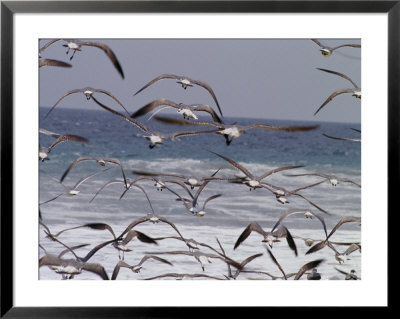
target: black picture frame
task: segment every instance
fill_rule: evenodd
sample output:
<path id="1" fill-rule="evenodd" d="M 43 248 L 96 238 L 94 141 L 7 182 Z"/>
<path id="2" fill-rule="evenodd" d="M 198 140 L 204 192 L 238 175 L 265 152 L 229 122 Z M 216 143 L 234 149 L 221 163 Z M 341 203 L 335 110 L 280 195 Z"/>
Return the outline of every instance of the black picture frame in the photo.
<path id="1" fill-rule="evenodd" d="M 400 1 L 280 1 L 273 1 L 1 1 L 1 236 L 0 249 L 1 253 L 0 286 L 1 303 L 0 316 L 7 318 L 117 318 L 159 318 L 188 317 L 193 310 L 176 307 L 157 307 L 153 308 L 141 307 L 63 307 L 14 307 L 13 270 L 13 172 L 13 105 L 13 21 L 15 13 L 108 13 L 145 12 L 178 13 L 242 12 L 251 13 L 261 12 L 280 13 L 388 13 L 388 160 L 388 208 L 398 214 L 394 200 L 399 174 L 399 130 L 398 121 L 399 117 L 400 67 Z M 229 315 L 236 310 L 223 308 L 212 310 L 211 316 Z M 211 310 L 206 307 L 196 310 L 196 316 Z M 253 307 L 251 312 L 263 311 L 263 308 Z M 302 308 L 298 314 L 306 314 L 307 308 Z"/>

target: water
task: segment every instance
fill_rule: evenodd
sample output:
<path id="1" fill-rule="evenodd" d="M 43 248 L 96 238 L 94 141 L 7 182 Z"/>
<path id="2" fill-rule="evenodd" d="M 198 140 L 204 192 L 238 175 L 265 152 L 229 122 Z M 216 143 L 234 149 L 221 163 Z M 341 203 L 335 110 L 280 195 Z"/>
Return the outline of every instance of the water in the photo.
<path id="1" fill-rule="evenodd" d="M 118 158 L 122 164 L 127 178 L 134 179 L 137 175 L 132 174 L 132 170 L 200 176 L 209 176 L 220 169 L 216 176 L 231 177 L 240 173 L 227 162 L 213 154 L 209 150 L 219 153 L 238 162 L 255 175 L 260 175 L 273 168 L 290 165 L 303 165 L 304 167 L 271 175 L 264 180 L 291 190 L 320 181 L 321 178 L 313 176 L 289 177 L 284 175 L 316 172 L 332 174 L 361 183 L 361 143 L 334 140 L 323 137 L 322 133 L 334 136 L 359 137 L 351 128 L 360 129 L 359 124 L 337 123 L 322 123 L 320 129 L 308 132 L 292 133 L 253 129 L 248 131 L 226 147 L 224 137 L 212 134 L 183 137 L 176 141 L 169 140 L 151 150 L 141 131 L 129 123 L 106 111 L 88 110 L 55 109 L 46 120 L 41 120 L 49 108 L 40 108 L 40 127 L 59 133 L 80 135 L 89 139 L 89 144 L 71 142 L 58 144 L 49 155 L 50 160 L 39 164 L 40 176 L 40 203 L 65 192 L 64 188 L 51 177 L 59 178 L 74 159 L 83 156 L 96 156 L 106 158 Z M 218 181 L 210 182 L 199 197 L 200 206 L 210 196 L 217 194 L 222 196 L 207 203 L 205 216 L 201 218 L 191 215 L 169 190 L 157 191 L 152 181 L 141 181 L 140 185 L 146 190 L 155 213 L 173 222 L 185 238 L 208 244 L 218 250 L 217 237 L 229 257 L 239 262 L 254 254 L 264 253 L 250 263 L 245 269 L 267 272 L 275 276 L 282 275 L 267 253 L 265 244 L 261 242 L 262 236 L 254 232 L 234 251 L 233 247 L 238 237 L 251 222 L 258 222 L 265 231 L 269 231 L 282 213 L 291 208 L 309 209 L 323 217 L 329 232 L 343 216 L 361 216 L 361 189 L 352 184 L 340 182 L 335 188 L 327 181 L 315 187 L 299 192 L 332 215 L 326 215 L 299 197 L 290 195 L 288 204 L 278 203 L 274 195 L 264 189 L 249 191 L 248 186 Z M 142 192 L 134 187 L 119 201 L 123 188 L 122 184 L 115 184 L 106 188 L 89 204 L 95 193 L 109 180 L 122 178 L 120 168 L 113 164 L 105 166 L 110 169 L 89 179 L 78 188 L 79 194 L 72 197 L 63 195 L 53 201 L 41 206 L 43 220 L 53 233 L 66 228 L 91 223 L 108 223 L 118 236 L 130 222 L 151 212 L 151 208 Z M 301 239 L 295 239 L 299 255 L 295 257 L 284 239 L 274 244 L 272 251 L 286 273 L 297 272 L 302 265 L 312 260 L 324 258 L 324 262 L 317 268 L 323 279 L 341 279 L 345 278 L 334 267 L 349 271 L 354 268 L 361 277 L 361 255 L 358 251 L 351 254 L 342 266 L 335 259 L 333 251 L 327 247 L 314 254 L 304 255 L 308 248 Z M 227 272 L 227 264 L 215 258 L 203 269 L 193 256 L 160 254 L 159 256 L 171 262 L 173 266 L 152 260 L 145 262 L 139 274 L 122 267 L 117 279 L 143 279 L 167 273 L 202 273 L 224 279 Z M 130 265 L 136 265 L 146 252 L 188 251 L 185 243 L 175 239 L 160 240 L 157 245 L 142 243 L 135 238 L 127 245 L 133 251 L 125 253 L 125 261 Z M 112 238 L 110 232 L 82 228 L 63 233 L 59 239 L 68 245 L 91 244 L 76 251 L 79 256 L 83 256 L 96 245 Z M 289 217 L 282 222 L 294 236 L 319 240 L 324 239 L 324 232 L 318 218 L 306 219 L 301 213 Z M 78 164 L 66 177 L 64 184 L 70 188 L 82 177 L 104 169 L 91 160 Z M 361 242 L 361 226 L 357 223 L 348 223 L 339 228 L 330 239 L 336 242 Z M 118 259 L 118 252 L 110 245 L 96 253 L 89 261 L 103 264 L 110 278 Z M 175 230 L 167 224 L 145 222 L 133 228 L 152 237 L 177 236 Z M 242 125 L 260 122 L 278 126 L 301 125 L 314 125 L 316 122 L 225 118 L 226 123 L 237 122 Z M 41 243 L 48 253 L 57 254 L 64 249 L 59 243 L 50 241 L 40 228 L 39 234 Z M 141 117 L 141 121 L 156 131 L 165 132 L 178 131 L 182 129 Z M 61 279 L 60 275 L 45 267 L 40 267 L 40 279 Z M 237 279 L 263 278 L 271 279 L 266 275 L 242 274 Z M 84 272 L 75 279 L 101 279 L 95 274 Z M 54 140 L 40 133 L 40 144 L 47 146 Z M 170 184 L 171 188 L 183 196 L 188 197 L 178 185 Z M 342 253 L 348 246 L 335 246 Z M 203 246 L 201 252 L 213 252 Z M 64 258 L 73 258 L 69 252 Z"/>

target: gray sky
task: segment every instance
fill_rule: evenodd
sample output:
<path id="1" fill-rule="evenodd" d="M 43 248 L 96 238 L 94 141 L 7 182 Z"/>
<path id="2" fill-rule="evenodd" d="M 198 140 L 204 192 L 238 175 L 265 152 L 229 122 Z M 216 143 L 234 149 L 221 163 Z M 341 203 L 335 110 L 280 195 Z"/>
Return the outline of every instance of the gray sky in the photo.
<path id="1" fill-rule="evenodd" d="M 217 108 L 210 94 L 202 87 L 193 87 L 185 90 L 173 80 L 166 79 L 157 82 L 134 97 L 134 93 L 152 79 L 164 73 L 182 75 L 207 82 L 215 92 L 224 116 L 275 119 L 347 122 L 361 123 L 361 101 L 348 94 L 343 94 L 336 97 L 315 116 L 313 114 L 333 91 L 344 88 L 352 88 L 351 83 L 341 77 L 317 70 L 318 67 L 336 71 L 345 74 L 361 87 L 361 50 L 357 48 L 342 48 L 337 50 L 329 57 L 322 56 L 317 45 L 309 39 L 261 39 L 171 40 L 167 39 L 153 40 L 104 40 L 96 39 L 109 45 L 116 55 L 124 71 L 125 79 L 122 78 L 104 52 L 94 47 L 83 47 L 81 52 L 77 52 L 71 62 L 60 40 L 41 53 L 43 57 L 57 59 L 71 63 L 73 68 L 44 67 L 40 69 L 40 106 L 52 106 L 67 91 L 88 86 L 103 89 L 111 92 L 122 102 L 129 112 L 133 112 L 153 100 L 160 98 L 166 98 L 175 102 L 210 104 L 217 112 Z M 74 108 L 94 108 L 98 107 L 91 101 L 87 101 L 83 94 L 73 94 L 62 100 L 53 112 L 62 107 Z M 319 39 L 322 43 L 332 47 L 345 43 L 361 43 L 359 39 Z M 104 98 L 103 102 L 117 110 L 123 110 L 111 100 Z M 40 47 L 48 41 L 42 40 Z M 158 114 L 168 114 L 167 110 Z"/>

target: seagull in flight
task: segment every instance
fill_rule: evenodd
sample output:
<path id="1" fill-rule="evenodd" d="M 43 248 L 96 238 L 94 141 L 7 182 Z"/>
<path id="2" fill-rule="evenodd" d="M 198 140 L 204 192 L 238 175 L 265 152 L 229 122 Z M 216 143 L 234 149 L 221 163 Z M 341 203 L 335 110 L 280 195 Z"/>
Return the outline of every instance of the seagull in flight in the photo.
<path id="1" fill-rule="evenodd" d="M 62 45 L 67 48 L 66 54 L 68 54 L 71 49 L 73 52 L 70 58 L 71 61 L 77 51 L 82 51 L 82 47 L 87 46 L 91 47 L 95 47 L 102 50 L 107 56 L 111 61 L 116 69 L 118 71 L 122 78 L 124 78 L 124 73 L 120 64 L 115 54 L 108 45 L 100 42 L 87 41 L 83 41 L 76 39 L 54 39 L 46 43 L 41 49 L 40 47 L 39 53 L 41 53 L 53 44 L 59 41 L 67 42 Z"/>
<path id="2" fill-rule="evenodd" d="M 154 113 L 149 119 L 157 113 L 162 110 L 166 108 L 172 108 L 176 109 L 179 114 L 182 114 L 184 119 L 190 119 L 199 120 L 195 112 L 206 112 L 210 114 L 215 122 L 222 122 L 217 113 L 209 105 L 201 104 L 194 104 L 188 105 L 181 103 L 177 103 L 163 98 L 152 101 L 141 108 L 131 115 L 131 118 L 135 118 L 144 115 L 161 106 L 165 106 Z"/>
<path id="3" fill-rule="evenodd" d="M 57 139 L 48 147 L 43 147 L 39 145 L 39 159 L 43 162 L 50 159 L 48 155 L 55 146 L 63 142 L 75 141 L 76 142 L 89 143 L 89 140 L 83 137 L 77 135 L 69 134 L 65 134 L 65 135 L 52 132 L 45 129 L 40 128 L 38 132 L 52 137 Z"/>
<path id="4" fill-rule="evenodd" d="M 342 44 L 335 47 L 330 47 L 323 45 L 322 45 L 320 41 L 316 39 L 311 39 L 313 42 L 317 44 L 320 48 L 321 54 L 326 57 L 328 57 L 332 55 L 333 51 L 340 48 L 345 47 L 361 48 L 361 44 L 350 44 L 352 43 L 346 44 Z"/>
<path id="5" fill-rule="evenodd" d="M 351 88 L 339 89 L 333 92 L 324 102 L 317 110 L 314 114 L 314 116 L 326 105 L 334 98 L 339 95 L 342 94 L 346 93 L 350 93 L 355 97 L 361 99 L 361 88 L 352 80 L 347 76 L 341 73 L 334 71 L 321 68 L 316 68 L 319 70 L 333 74 L 337 75 L 349 81 L 354 87 L 355 88 Z"/>
<path id="6" fill-rule="evenodd" d="M 227 124 L 216 122 L 194 121 L 189 121 L 167 117 L 155 116 L 154 118 L 158 121 L 169 124 L 184 125 L 209 126 L 213 126 L 217 128 L 216 134 L 224 136 L 226 141 L 226 145 L 230 145 L 233 139 L 239 137 L 246 131 L 252 129 L 262 129 L 282 131 L 293 132 L 300 132 L 312 130 L 316 129 L 320 127 L 320 125 L 304 126 L 294 126 L 280 127 L 274 126 L 267 124 L 255 124 L 243 126 L 244 125 L 231 124 Z"/>
<path id="7" fill-rule="evenodd" d="M 144 132 L 150 135 L 144 137 L 150 141 L 149 148 L 153 149 L 156 145 L 163 144 L 164 139 L 171 139 L 173 140 L 179 137 L 192 135 L 196 135 L 206 133 L 215 133 L 217 130 L 203 131 L 177 132 L 173 133 L 161 133 L 153 131 L 148 128 L 143 124 L 134 119 L 124 115 L 106 106 L 97 100 L 96 98 L 92 97 L 92 98 L 98 105 L 114 114 L 119 116 L 123 118 L 131 124 L 132 124 Z"/>
<path id="8" fill-rule="evenodd" d="M 66 97 L 72 94 L 77 93 L 83 93 L 85 96 L 88 101 L 89 99 L 93 97 L 94 93 L 101 93 L 107 95 L 116 101 L 126 112 L 129 116 L 129 113 L 122 103 L 115 97 L 112 93 L 102 89 L 98 89 L 89 87 L 85 87 L 85 88 L 78 89 L 74 89 L 67 92 L 57 100 L 57 101 L 46 114 L 44 118 L 46 119 L 49 115 L 59 103 L 62 100 Z"/>
<path id="9" fill-rule="evenodd" d="M 136 95 L 151 85 L 160 80 L 167 79 L 173 79 L 177 81 L 177 83 L 181 84 L 182 86 L 185 90 L 189 87 L 193 87 L 195 85 L 202 87 L 208 91 L 214 100 L 216 104 L 221 115 L 222 116 L 222 112 L 219 104 L 215 94 L 210 85 L 205 82 L 199 80 L 195 80 L 185 76 L 181 76 L 170 74 L 162 74 L 149 82 L 135 93 L 134 95 Z"/>

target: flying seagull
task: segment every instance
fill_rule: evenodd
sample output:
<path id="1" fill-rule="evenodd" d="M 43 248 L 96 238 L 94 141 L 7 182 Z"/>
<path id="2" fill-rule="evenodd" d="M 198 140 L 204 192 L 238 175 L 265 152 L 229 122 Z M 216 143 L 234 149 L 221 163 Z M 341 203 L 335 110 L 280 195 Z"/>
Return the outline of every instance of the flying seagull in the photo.
<path id="1" fill-rule="evenodd" d="M 313 42 L 317 44 L 320 48 L 321 54 L 326 57 L 328 57 L 332 54 L 334 50 L 344 47 L 350 47 L 357 48 L 361 48 L 361 45 L 359 44 L 350 44 L 352 43 L 346 44 L 342 44 L 335 47 L 329 47 L 321 44 L 319 40 L 315 39 L 311 39 Z"/>
<path id="2" fill-rule="evenodd" d="M 50 41 L 41 48 L 40 47 L 39 53 L 41 53 L 50 46 L 55 43 L 61 40 L 67 43 L 62 45 L 67 48 L 67 55 L 71 49 L 73 52 L 70 58 L 71 61 L 77 51 L 82 51 L 83 46 L 95 47 L 100 49 L 106 54 L 113 64 L 123 79 L 124 78 L 124 74 L 121 66 L 116 56 L 109 46 L 103 43 L 99 42 L 87 41 L 83 41 L 76 39 L 55 39 Z"/>
<path id="3" fill-rule="evenodd" d="M 131 271 L 135 273 L 139 273 L 142 267 L 142 264 L 148 260 L 152 259 L 168 264 L 172 266 L 173 264 L 166 260 L 157 256 L 151 255 L 145 255 L 137 265 L 132 266 L 123 261 L 119 261 L 115 267 L 112 274 L 111 280 L 116 280 L 118 274 L 121 267 L 130 269 Z"/>
<path id="4" fill-rule="evenodd" d="M 55 146 L 59 144 L 59 143 L 72 141 L 85 143 L 89 143 L 89 140 L 83 137 L 77 135 L 69 134 L 64 134 L 66 135 L 59 134 L 40 128 L 39 133 L 45 134 L 53 137 L 57 139 L 48 147 L 45 147 L 39 146 L 39 159 L 43 162 L 49 159 L 48 155 Z"/>
<path id="5" fill-rule="evenodd" d="M 351 180 L 346 178 L 342 178 L 335 175 L 320 173 L 315 172 L 315 173 L 292 174 L 285 174 L 283 175 L 292 177 L 299 176 L 316 176 L 321 177 L 330 182 L 332 186 L 337 186 L 338 183 L 339 185 L 339 181 L 341 182 L 350 183 L 355 185 L 361 188 L 361 185 Z"/>
<path id="6" fill-rule="evenodd" d="M 74 89 L 67 92 L 57 100 L 57 101 L 46 114 L 44 118 L 47 118 L 49 115 L 53 110 L 59 103 L 62 100 L 66 97 L 72 94 L 79 93 L 83 93 L 88 101 L 91 98 L 93 98 L 94 93 L 101 93 L 107 95 L 116 101 L 126 112 L 129 116 L 129 113 L 122 103 L 117 99 L 115 95 L 114 95 L 110 92 L 102 89 L 98 89 L 89 87 L 85 87 L 85 88 L 78 89 Z"/>
<path id="7" fill-rule="evenodd" d="M 254 231 L 258 233 L 264 237 L 262 241 L 267 243 L 272 248 L 273 242 L 280 242 L 279 238 L 286 237 L 289 246 L 294 252 L 297 257 L 297 248 L 295 244 L 292 236 L 289 231 L 285 226 L 281 226 L 273 232 L 268 232 L 264 231 L 260 225 L 256 222 L 251 222 L 245 229 L 238 238 L 234 246 L 235 250 L 243 241 L 247 239 L 250 234 Z"/>
<path id="8" fill-rule="evenodd" d="M 216 122 L 194 121 L 189 121 L 167 117 L 155 116 L 154 118 L 158 121 L 169 124 L 184 125 L 209 126 L 215 126 L 218 130 L 214 133 L 224 136 L 226 141 L 226 145 L 230 145 L 233 139 L 239 137 L 246 131 L 252 129 L 262 129 L 283 131 L 292 132 L 299 132 L 312 130 L 316 129 L 320 127 L 320 125 L 306 126 L 294 126 L 280 127 L 274 126 L 267 124 L 255 124 L 243 126 L 244 125 L 231 124 L 227 124 Z"/>
<path id="9" fill-rule="evenodd" d="M 326 105 L 334 98 L 339 95 L 342 94 L 346 93 L 350 93 L 355 97 L 361 99 L 361 88 L 347 76 L 341 73 L 334 71 L 320 68 L 316 68 L 319 70 L 330 73 L 335 74 L 351 82 L 354 87 L 355 88 L 351 88 L 339 89 L 333 92 L 324 102 L 317 110 L 314 114 L 314 116 Z"/>
<path id="10" fill-rule="evenodd" d="M 250 190 L 263 187 L 261 183 L 262 183 L 262 180 L 271 175 L 278 172 L 285 170 L 303 167 L 302 165 L 290 166 L 281 167 L 270 170 L 260 176 L 256 176 L 252 174 L 244 167 L 238 163 L 233 160 L 229 158 L 219 154 L 212 151 L 209 151 L 212 153 L 218 156 L 223 159 L 242 172 L 246 175 L 246 177 L 242 179 L 238 179 L 238 181 L 250 187 Z"/>
<path id="11" fill-rule="evenodd" d="M 155 112 L 149 119 L 157 113 L 165 108 L 169 108 L 168 107 L 176 109 L 179 114 L 182 114 L 184 119 L 190 119 L 199 120 L 195 112 L 206 112 L 210 114 L 215 122 L 221 123 L 221 120 L 214 110 L 209 105 L 201 104 L 194 104 L 188 105 L 181 103 L 176 103 L 172 101 L 163 98 L 152 101 L 141 108 L 131 115 L 131 118 L 135 118 L 144 115 L 161 106 L 165 106 L 164 107 Z"/>
<path id="12" fill-rule="evenodd" d="M 210 85 L 205 82 L 199 80 L 195 80 L 185 76 L 181 76 L 170 74 L 162 74 L 152 80 L 134 94 L 135 95 L 139 93 L 151 85 L 160 80 L 165 79 L 172 79 L 177 80 L 177 83 L 180 83 L 185 90 L 186 90 L 187 87 L 191 87 L 195 85 L 201 86 L 202 87 L 208 91 L 211 95 L 215 102 L 222 117 L 222 112 L 220 106 L 218 102 L 215 94 Z"/>
<path id="13" fill-rule="evenodd" d="M 52 177 L 55 181 L 59 183 L 65 188 L 66 192 L 67 193 L 62 193 L 58 195 L 51 199 L 47 200 L 44 202 L 39 203 L 39 205 L 42 205 L 50 202 L 56 199 L 62 195 L 65 194 L 70 197 L 73 196 L 77 195 L 80 191 L 78 189 L 79 186 L 87 180 L 92 177 L 98 174 L 108 170 L 109 168 L 106 169 L 102 171 L 99 171 L 83 177 L 80 179 L 78 181 L 72 188 L 70 188 L 65 185 L 59 180 L 53 177 Z"/>
<path id="14" fill-rule="evenodd" d="M 163 144 L 164 139 L 171 139 L 173 140 L 179 137 L 207 133 L 215 133 L 215 130 L 205 131 L 201 131 L 179 132 L 166 134 L 157 132 L 151 130 L 141 123 L 114 110 L 106 106 L 97 100 L 96 98 L 92 97 L 93 100 L 102 107 L 110 112 L 123 118 L 130 123 L 134 125 L 144 132 L 150 135 L 144 137 L 150 141 L 149 148 L 153 149 L 156 145 Z"/>
<path id="15" fill-rule="evenodd" d="M 67 169 L 64 172 L 60 179 L 61 183 L 69 173 L 78 163 L 86 161 L 96 161 L 98 165 L 103 166 L 107 165 L 105 164 L 107 163 L 111 163 L 117 165 L 121 168 L 121 172 L 124 180 L 124 184 L 126 188 L 127 187 L 127 183 L 124 171 L 122 165 L 118 159 L 114 158 L 110 158 L 92 157 L 79 157 L 71 163 Z"/>
<path id="16" fill-rule="evenodd" d="M 124 253 L 133 251 L 125 246 L 133 239 L 137 237 L 139 241 L 146 243 L 153 244 L 157 244 L 157 242 L 152 238 L 141 232 L 134 230 L 129 230 L 124 238 L 122 234 L 117 237 L 114 231 L 110 225 L 103 223 L 90 223 L 82 225 L 73 227 L 62 230 L 53 236 L 57 237 L 63 233 L 67 231 L 75 229 L 84 228 L 84 227 L 96 230 L 108 230 L 112 235 L 115 240 L 112 244 L 117 251 L 118 249 L 119 255 L 122 250 L 123 255 L 118 257 L 124 261 Z"/>

